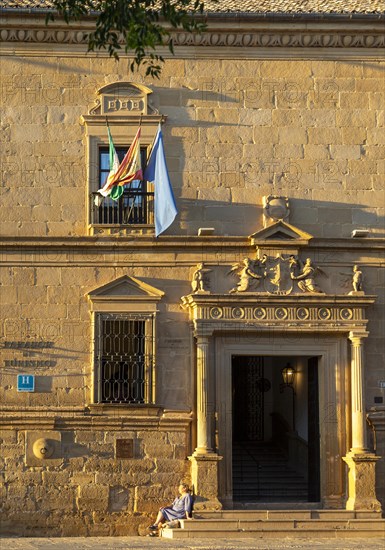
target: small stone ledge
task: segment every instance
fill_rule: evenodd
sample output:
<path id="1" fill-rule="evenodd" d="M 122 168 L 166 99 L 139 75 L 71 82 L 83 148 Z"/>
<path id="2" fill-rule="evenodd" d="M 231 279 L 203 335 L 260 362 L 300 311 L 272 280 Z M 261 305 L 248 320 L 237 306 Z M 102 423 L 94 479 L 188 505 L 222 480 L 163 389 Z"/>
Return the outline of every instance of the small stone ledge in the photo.
<path id="1" fill-rule="evenodd" d="M 127 404 L 114 404 L 96 403 L 87 405 L 88 412 L 94 415 L 119 415 L 120 417 L 129 416 L 148 416 L 153 417 L 155 416 L 160 417 L 163 411 L 163 408 L 157 405 L 147 404 L 140 405 L 136 404 L 135 405 Z"/>
<path id="2" fill-rule="evenodd" d="M 121 405 L 92 404 L 84 408 L 61 410 L 44 410 L 44 416 L 41 408 L 30 408 L 22 411 L 14 409 L 0 409 L 0 428 L 6 430 L 13 430 L 23 424 L 25 429 L 50 430 L 88 430 L 92 428 L 113 430 L 128 429 L 180 429 L 184 430 L 189 426 L 192 420 L 192 413 L 188 410 L 166 410 L 158 405 L 145 405 L 141 406 Z"/>

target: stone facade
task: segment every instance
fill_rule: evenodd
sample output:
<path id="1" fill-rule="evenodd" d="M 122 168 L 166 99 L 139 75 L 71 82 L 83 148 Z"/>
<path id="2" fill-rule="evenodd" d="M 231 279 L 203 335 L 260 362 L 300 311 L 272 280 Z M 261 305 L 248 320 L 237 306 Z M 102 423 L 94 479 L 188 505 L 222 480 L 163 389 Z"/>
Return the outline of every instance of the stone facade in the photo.
<path id="1" fill-rule="evenodd" d="M 199 387 L 206 378 L 214 385 L 223 326 L 206 335 L 198 331 L 203 317 L 194 317 L 199 299 L 212 300 L 214 310 L 227 298 L 237 279 L 228 272 L 245 258 L 295 254 L 304 262 L 308 256 L 326 275 L 318 281 L 326 296 L 303 306 L 301 292 L 296 286 L 286 303 L 296 311 L 299 306 L 329 308 L 341 302 L 348 313 L 357 306 L 358 317 L 334 319 L 330 329 L 336 352 L 328 352 L 328 337 L 321 331 L 322 316 L 299 326 L 277 317 L 266 325 L 251 308 L 249 325 L 237 325 L 238 313 L 234 313 L 231 338 L 248 330 L 253 338 L 263 338 L 263 345 L 242 341 L 251 354 L 276 355 L 281 345 L 289 356 L 302 345 L 312 353 L 339 359 L 335 376 L 320 391 L 335 391 L 320 416 L 325 431 L 332 425 L 334 457 L 324 455 L 323 473 L 335 470 L 333 490 L 322 484 L 322 506 L 329 507 L 372 508 L 384 502 L 385 458 L 374 457 L 374 441 L 384 457 L 384 386 L 384 328 L 385 168 L 383 28 L 370 24 L 375 39 L 339 47 L 324 40 L 325 51 L 314 43 L 316 32 L 329 33 L 328 27 L 296 29 L 297 39 L 309 32 L 313 41 L 294 49 L 245 41 L 245 47 L 231 46 L 231 25 L 217 23 L 218 43 L 212 30 L 208 42 L 198 46 L 179 36 L 181 45 L 175 58 L 167 59 L 159 81 L 129 72 L 125 56 L 117 63 L 103 55 L 85 55 L 81 44 L 69 43 L 68 34 L 58 28 L 50 46 L 40 18 L 8 16 L 1 61 L 2 129 L 1 304 L 1 431 L 2 447 L 0 489 L 3 500 L 3 533 L 70 535 L 123 535 L 143 532 L 159 505 L 171 499 L 180 480 L 193 482 L 206 507 L 216 508 L 232 500 L 228 492 L 229 460 L 218 437 L 227 413 L 213 389 Z M 116 227 L 102 234 L 92 230 L 89 218 L 90 175 L 92 170 L 88 121 L 99 89 L 120 81 L 148 87 L 153 116 L 164 117 L 163 132 L 168 165 L 179 213 L 168 232 L 155 240 L 152 227 Z M 102 299 L 117 311 L 152 312 L 156 324 L 153 398 L 145 405 L 108 405 L 95 402 L 94 321 L 102 306 L 95 307 L 93 293 L 127 277 L 127 288 L 111 294 L 101 290 Z M 370 503 L 355 505 L 360 489 L 348 475 L 342 456 L 348 452 L 360 421 L 368 459 L 359 465 L 377 491 L 364 489 Z M 356 420 L 350 400 L 350 368 L 349 333 L 356 330 L 366 341 L 360 356 L 366 368 L 359 387 L 364 406 Z M 257 233 L 275 224 L 265 216 L 263 198 L 267 196 L 289 197 L 290 213 L 280 234 Z M 206 294 L 191 295 L 191 278 L 199 262 L 208 269 Z M 363 270 L 365 296 L 350 296 L 354 264 Z M 19 374 L 35 375 L 35 392 L 16 391 Z M 258 302 L 262 292 L 267 306 L 272 303 L 264 288 L 255 288 L 244 301 Z M 33 445 L 42 439 L 53 454 L 38 458 Z M 242 309 L 244 296 L 235 293 L 226 307 Z M 116 121 L 111 128 L 123 146 L 126 130 Z M 356 36 L 371 36 L 363 23 L 347 31 Z M 354 229 L 367 231 L 366 238 L 351 238 Z M 124 457 L 118 454 L 121 439 L 128 446 Z M 199 228 L 213 228 L 212 235 L 198 235 Z M 26 34 L 6 34 L 18 25 Z M 202 396 L 211 391 L 207 410 Z M 306 348 L 308 339 L 316 340 L 317 346 Z M 366 410 L 373 429 L 365 425 Z M 284 31 L 277 31 L 279 39 L 285 41 Z M 108 144 L 106 130 L 100 142 Z M 349 455 L 350 464 L 361 461 Z M 334 38 L 343 39 L 335 28 Z"/>

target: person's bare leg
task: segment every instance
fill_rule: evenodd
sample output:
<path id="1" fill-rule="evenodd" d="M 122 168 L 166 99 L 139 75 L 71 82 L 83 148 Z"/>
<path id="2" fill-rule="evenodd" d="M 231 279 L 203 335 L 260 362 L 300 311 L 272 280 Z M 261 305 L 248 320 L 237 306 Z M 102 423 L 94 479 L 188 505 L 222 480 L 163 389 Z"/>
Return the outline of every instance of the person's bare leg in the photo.
<path id="1" fill-rule="evenodd" d="M 165 519 L 161 511 L 159 510 L 156 520 L 153 524 L 158 526 L 159 522 L 160 523 Z"/>

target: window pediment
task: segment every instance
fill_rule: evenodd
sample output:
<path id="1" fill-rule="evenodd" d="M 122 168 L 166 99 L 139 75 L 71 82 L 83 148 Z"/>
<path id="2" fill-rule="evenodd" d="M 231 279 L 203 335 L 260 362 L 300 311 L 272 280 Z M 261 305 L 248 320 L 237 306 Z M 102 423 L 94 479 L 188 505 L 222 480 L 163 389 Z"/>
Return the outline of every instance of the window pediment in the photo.
<path id="1" fill-rule="evenodd" d="M 157 302 L 164 296 L 164 292 L 139 279 L 125 275 L 88 293 L 87 296 L 92 305 L 92 311 L 155 311 Z"/>

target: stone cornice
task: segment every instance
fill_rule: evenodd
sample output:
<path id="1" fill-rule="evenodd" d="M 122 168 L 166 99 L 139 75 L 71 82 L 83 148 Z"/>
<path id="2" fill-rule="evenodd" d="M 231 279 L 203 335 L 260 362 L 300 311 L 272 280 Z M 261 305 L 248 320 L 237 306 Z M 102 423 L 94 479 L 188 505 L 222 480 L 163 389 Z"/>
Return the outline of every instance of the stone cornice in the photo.
<path id="1" fill-rule="evenodd" d="M 225 17 L 223 14 L 208 18 L 209 29 L 201 34 L 191 34 L 177 30 L 171 33 L 176 48 L 177 56 L 204 55 L 213 55 L 213 48 L 222 52 L 225 57 L 242 57 L 272 50 L 278 55 L 292 56 L 301 51 L 314 52 L 321 50 L 324 56 L 329 51 L 351 55 L 355 52 L 380 55 L 385 48 L 384 22 L 381 16 L 353 18 L 313 17 L 307 18 L 288 16 L 280 18 L 275 15 L 270 16 L 238 17 Z M 46 54 L 55 55 L 60 51 L 69 55 L 85 53 L 87 40 L 86 35 L 92 28 L 93 22 L 89 20 L 76 23 L 69 26 L 57 20 L 46 27 L 44 16 L 5 14 L 0 19 L 0 33 L 3 54 L 10 53 L 15 47 L 31 54 L 49 48 L 53 51 Z M 159 49 L 163 56 L 171 56 L 166 49 Z M 88 55 L 109 55 L 101 52 Z M 71 53 L 67 50 L 71 45 Z"/>
<path id="2" fill-rule="evenodd" d="M 50 249 L 60 250 L 72 249 L 109 249 L 133 247 L 137 248 L 148 247 L 156 249 L 160 248 L 201 247 L 247 247 L 254 250 L 254 245 L 247 236 L 232 236 L 218 235 L 208 236 L 186 235 L 168 235 L 157 238 L 153 236 L 133 234 L 124 236 L 86 236 L 52 237 L 42 236 L 38 238 L 31 236 L 6 236 L 0 237 L 0 249 L 6 250 L 19 249 L 41 250 Z M 321 238 L 313 237 L 307 248 L 311 249 L 362 250 L 385 250 L 385 238 L 381 237 L 375 238 L 366 237 L 361 239 L 345 238 Z M 274 246 L 279 243 L 280 247 L 293 247 L 293 241 L 277 241 Z"/>
<path id="3" fill-rule="evenodd" d="M 71 410 L 61 409 L 47 409 L 28 407 L 20 411 L 20 408 L 0 408 L 0 428 L 5 429 L 12 429 L 16 426 L 22 425 L 26 430 L 41 429 L 55 430 L 66 429 L 75 429 L 84 430 L 96 428 L 114 430 L 158 429 L 160 427 L 164 429 L 172 429 L 187 428 L 193 419 L 190 411 L 175 411 L 165 410 L 161 407 L 144 405 L 143 407 L 138 407 L 114 405 L 105 406 L 101 405 L 90 405 L 89 408 L 75 407 Z"/>
<path id="4" fill-rule="evenodd" d="M 156 239 L 145 235 L 129 237 L 107 237 L 99 238 L 95 236 L 85 237 L 52 238 L 44 237 L 37 241 L 35 237 L 6 238 L 0 239 L 0 251 L 3 266 L 66 266 L 70 263 L 72 267 L 78 266 L 115 266 L 117 261 L 122 265 L 142 264 L 141 255 L 154 253 L 147 260 L 147 266 L 160 266 L 191 265 L 195 261 L 179 254 L 201 254 L 202 248 L 215 259 L 215 265 L 227 265 L 241 255 L 255 258 L 256 253 L 255 248 L 246 237 L 209 236 L 205 237 L 191 236 L 169 236 Z M 385 239 L 318 239 L 314 238 L 306 248 L 306 254 L 323 254 L 324 260 L 321 265 L 349 265 L 360 260 L 352 258 L 348 262 L 345 253 L 360 256 L 365 250 L 367 258 L 364 265 L 380 267 L 378 256 L 385 251 Z M 278 249 L 285 251 L 285 241 L 281 241 Z M 218 256 L 218 250 L 226 253 Z M 294 245 L 288 240 L 287 246 Z M 176 260 L 175 253 L 179 253 Z"/>

